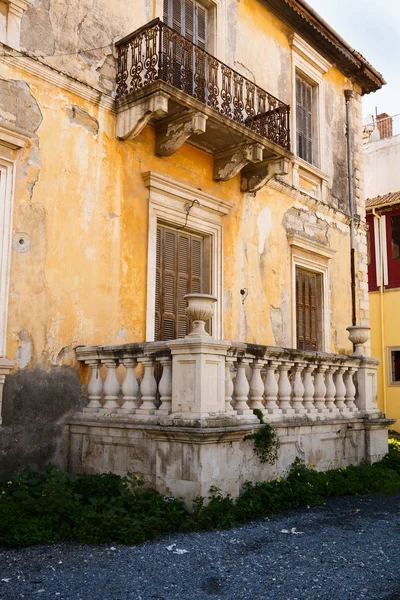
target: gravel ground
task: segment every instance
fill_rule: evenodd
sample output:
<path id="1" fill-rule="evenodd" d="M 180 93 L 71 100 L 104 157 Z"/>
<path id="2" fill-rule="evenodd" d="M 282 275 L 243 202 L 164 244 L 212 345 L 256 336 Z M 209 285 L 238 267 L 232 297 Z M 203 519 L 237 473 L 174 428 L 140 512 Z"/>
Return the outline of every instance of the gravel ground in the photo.
<path id="1" fill-rule="evenodd" d="M 83 600 L 206 600 L 215 599 L 240 600 L 315 600 L 349 600 L 370 599 L 400 600 L 400 494 L 388 498 L 376 497 L 367 499 L 347 498 L 329 501 L 322 507 L 292 511 L 228 531 L 173 535 L 159 541 L 133 547 L 115 545 L 96 547 L 73 544 L 59 544 L 12 551 L 0 550 L 0 600 L 36 599 Z"/>

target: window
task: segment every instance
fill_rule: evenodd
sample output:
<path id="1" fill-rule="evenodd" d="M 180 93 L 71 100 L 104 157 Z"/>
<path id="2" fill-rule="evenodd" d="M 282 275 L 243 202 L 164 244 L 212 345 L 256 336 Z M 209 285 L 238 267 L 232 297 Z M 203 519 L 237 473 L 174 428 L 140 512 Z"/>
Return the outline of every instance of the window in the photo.
<path id="1" fill-rule="evenodd" d="M 376 251 L 376 245 L 377 233 L 379 238 L 378 225 L 375 221 L 374 215 L 368 214 L 366 218 L 368 227 L 367 238 L 368 275 L 368 281 L 369 291 L 377 291 L 380 281 L 380 255 Z"/>
<path id="2" fill-rule="evenodd" d="M 223 242 L 223 216 L 229 213 L 232 208 L 231 202 L 211 195 L 154 172 L 145 172 L 143 176 L 144 182 L 149 191 L 149 219 L 148 242 L 146 334 L 146 341 L 155 341 L 156 337 L 155 314 L 159 313 L 159 325 L 160 329 L 160 307 L 156 308 L 155 304 L 157 292 L 157 269 L 162 268 L 161 263 L 157 263 L 157 229 L 162 227 L 176 233 L 189 236 L 202 241 L 203 246 L 202 281 L 202 292 L 214 294 L 218 299 L 215 305 L 214 314 L 211 320 L 210 333 L 217 339 L 223 339 Z M 188 215 L 187 208 L 191 204 L 193 206 Z"/>
<path id="3" fill-rule="evenodd" d="M 155 326 L 155 337 L 156 341 L 177 339 L 185 337 L 189 332 L 189 322 L 185 312 L 186 306 L 185 295 L 189 293 L 203 293 L 207 287 L 205 279 L 204 256 L 204 238 L 164 226 L 157 225 L 156 275 Z"/>
<path id="4" fill-rule="evenodd" d="M 302 77 L 296 73 L 296 133 L 297 155 L 310 164 L 314 164 L 315 111 L 314 102 L 315 91 L 314 86 L 309 83 Z"/>
<path id="5" fill-rule="evenodd" d="M 296 269 L 296 313 L 297 335 L 297 348 L 301 350 L 311 350 L 316 351 L 321 350 L 322 346 L 321 342 L 322 334 L 322 278 L 321 274 L 302 269 Z"/>
<path id="6" fill-rule="evenodd" d="M 386 243 L 388 274 L 388 288 L 395 288 L 400 287 L 400 210 L 386 214 Z"/>
<path id="7" fill-rule="evenodd" d="M 400 347 L 388 347 L 388 360 L 389 382 L 388 380 L 389 385 L 400 385 Z"/>
<path id="8" fill-rule="evenodd" d="M 307 174 L 313 174 L 315 178 L 320 180 L 317 192 L 310 195 L 321 198 L 325 192 L 324 186 L 329 181 L 325 173 L 329 167 L 325 162 L 326 158 L 325 145 L 325 136 L 321 134 L 321 126 L 325 121 L 325 91 L 324 76 L 331 67 L 330 63 L 295 32 L 290 38 L 292 50 L 292 93 L 291 130 L 297 134 L 292 136 L 292 151 L 301 159 L 295 163 L 299 172 L 299 179 L 302 179 L 300 170 Z M 294 185 L 309 194 L 310 183 L 305 180 L 304 185 L 300 181 L 296 181 L 297 177 L 295 172 L 294 177 Z"/>
<path id="9" fill-rule="evenodd" d="M 164 0 L 163 9 L 163 19 L 166 24 L 201 48 L 207 50 L 207 9 L 199 3 L 194 0 Z"/>
<path id="10" fill-rule="evenodd" d="M 392 251 L 392 260 L 396 260 L 400 259 L 400 215 L 397 215 L 390 217 L 391 229 Z"/>

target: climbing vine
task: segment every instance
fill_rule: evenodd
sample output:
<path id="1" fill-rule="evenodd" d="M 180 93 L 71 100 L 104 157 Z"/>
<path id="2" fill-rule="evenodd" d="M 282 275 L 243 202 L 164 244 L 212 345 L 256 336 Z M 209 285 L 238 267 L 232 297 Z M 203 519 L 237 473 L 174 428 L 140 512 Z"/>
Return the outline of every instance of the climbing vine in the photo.
<path id="1" fill-rule="evenodd" d="M 253 412 L 258 418 L 263 426 L 252 433 L 245 436 L 243 440 L 252 440 L 254 443 L 254 451 L 257 455 L 261 463 L 274 464 L 278 457 L 278 452 L 280 445 L 280 443 L 276 429 L 269 423 L 265 423 L 262 411 L 256 408 Z"/>

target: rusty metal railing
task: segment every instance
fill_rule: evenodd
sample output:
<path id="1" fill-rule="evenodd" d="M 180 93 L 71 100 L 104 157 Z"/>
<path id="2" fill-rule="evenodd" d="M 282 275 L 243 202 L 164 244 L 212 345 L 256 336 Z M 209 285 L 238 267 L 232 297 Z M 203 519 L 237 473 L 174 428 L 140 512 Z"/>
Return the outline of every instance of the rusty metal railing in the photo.
<path id="1" fill-rule="evenodd" d="M 166 25 L 160 19 L 156 19 L 116 43 L 118 54 L 118 64 L 116 94 L 117 99 L 134 93 L 158 80 L 162 80 L 166 83 L 196 99 L 227 117 L 286 149 L 290 150 L 290 107 L 195 44 Z"/>
<path id="2" fill-rule="evenodd" d="M 378 115 L 374 120 L 363 127 L 363 135 L 364 143 L 368 143 L 370 141 L 378 141 L 400 135 L 400 114 L 383 117 Z"/>

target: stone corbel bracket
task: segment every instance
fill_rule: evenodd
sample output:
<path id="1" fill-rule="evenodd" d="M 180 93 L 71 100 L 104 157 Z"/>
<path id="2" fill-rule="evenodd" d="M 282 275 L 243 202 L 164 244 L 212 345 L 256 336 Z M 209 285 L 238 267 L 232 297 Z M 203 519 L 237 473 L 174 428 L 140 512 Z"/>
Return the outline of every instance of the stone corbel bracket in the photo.
<path id="1" fill-rule="evenodd" d="M 117 138 L 125 140 L 131 140 L 141 133 L 145 126 L 154 118 L 160 118 L 165 117 L 168 113 L 168 102 L 169 96 L 161 92 L 146 98 L 142 99 L 121 112 L 117 114 L 116 133 Z"/>
<path id="2" fill-rule="evenodd" d="M 156 154 L 160 156 L 170 156 L 174 153 L 193 135 L 199 135 L 206 132 L 206 126 L 207 116 L 199 112 L 189 112 L 182 115 L 178 116 L 165 123 L 161 123 L 156 130 L 157 134 L 156 141 Z"/>
<path id="3" fill-rule="evenodd" d="M 214 155 L 214 179 L 217 181 L 227 181 L 233 178 L 249 163 L 257 163 L 263 161 L 263 146 L 257 143 L 241 146 L 237 146 L 227 151 Z"/>
<path id="4" fill-rule="evenodd" d="M 247 193 L 254 193 L 258 191 L 263 187 L 276 175 L 288 175 L 290 164 L 288 159 L 284 158 L 246 167 L 242 172 L 241 191 Z"/>

